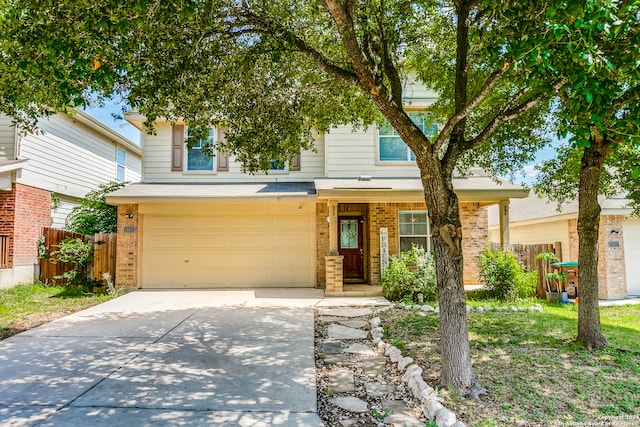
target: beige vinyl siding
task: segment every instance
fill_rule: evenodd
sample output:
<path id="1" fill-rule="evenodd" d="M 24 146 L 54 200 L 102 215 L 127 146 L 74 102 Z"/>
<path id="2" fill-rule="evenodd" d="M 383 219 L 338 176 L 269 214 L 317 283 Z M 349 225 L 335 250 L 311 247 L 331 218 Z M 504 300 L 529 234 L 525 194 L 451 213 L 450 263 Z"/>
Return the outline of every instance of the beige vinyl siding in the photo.
<path id="1" fill-rule="evenodd" d="M 377 161 L 378 151 L 377 145 L 378 141 L 376 128 L 373 124 L 366 131 L 359 129 L 354 131 L 351 127 L 343 126 L 332 129 L 325 137 L 327 172 L 327 176 L 331 178 L 342 178 L 357 177 L 361 175 L 369 175 L 380 178 L 392 178 L 396 177 L 411 178 L 416 178 L 420 177 L 419 171 L 414 162 L 400 163 L 382 163 Z"/>
<path id="2" fill-rule="evenodd" d="M 178 183 L 237 182 L 304 182 L 311 181 L 316 177 L 324 175 L 324 148 L 321 137 L 316 145 L 317 152 L 305 151 L 301 152 L 301 170 L 284 173 L 271 173 L 267 175 L 259 173 L 254 175 L 243 173 L 241 164 L 235 161 L 232 156 L 229 160 L 229 170 L 217 173 L 198 173 L 183 171 L 171 171 L 172 147 L 172 129 L 170 125 L 161 123 L 156 126 L 156 135 L 143 134 L 143 174 L 145 183 Z"/>
<path id="3" fill-rule="evenodd" d="M 80 205 L 80 199 L 72 198 L 65 196 L 59 196 L 60 200 L 60 205 L 56 209 L 52 210 L 51 215 L 52 222 L 51 227 L 61 229 L 65 228 L 66 220 L 67 216 L 71 213 L 71 210 L 75 207 Z"/>
<path id="4" fill-rule="evenodd" d="M 141 280 L 142 288 L 222 288 L 245 287 L 314 287 L 316 274 L 315 203 L 226 203 L 222 204 L 180 205 L 139 205 L 139 212 L 142 223 Z"/>
<path id="5" fill-rule="evenodd" d="M 15 145 L 16 135 L 15 128 L 11 126 L 11 120 L 8 116 L 0 114 L 0 159 L 5 160 L 12 160 L 16 158 L 15 149 Z"/>
<path id="6" fill-rule="evenodd" d="M 568 259 L 569 255 L 569 228 L 567 219 L 559 221 L 549 221 L 542 223 L 521 226 L 512 223 L 510 226 L 510 243 L 517 244 L 540 244 L 562 242 L 562 259 L 565 261 L 573 261 Z M 491 227 L 490 234 L 490 241 L 496 243 L 500 242 L 499 235 L 499 228 Z"/>
<path id="7" fill-rule="evenodd" d="M 640 295 L 640 220 L 625 220 L 623 223 L 624 254 L 626 275 L 627 293 L 629 295 Z"/>
<path id="8" fill-rule="evenodd" d="M 20 183 L 40 188 L 73 197 L 83 197 L 86 193 L 99 185 L 116 180 L 116 144 L 93 130 L 64 115 L 56 115 L 40 122 L 38 126 L 42 132 L 27 135 L 20 141 L 20 156 L 30 159 L 17 180 Z M 139 169 L 124 172 L 130 181 L 139 181 Z M 136 167 L 135 155 L 130 151 L 125 149 L 133 167 Z"/>

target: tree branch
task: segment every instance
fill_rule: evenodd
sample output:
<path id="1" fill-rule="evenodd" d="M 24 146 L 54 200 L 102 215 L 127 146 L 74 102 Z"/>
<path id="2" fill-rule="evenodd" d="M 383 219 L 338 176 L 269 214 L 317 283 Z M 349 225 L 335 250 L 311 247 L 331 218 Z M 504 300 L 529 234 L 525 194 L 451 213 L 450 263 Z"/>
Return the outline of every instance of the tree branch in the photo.
<path id="1" fill-rule="evenodd" d="M 482 87 L 465 107 L 450 117 L 440 133 L 434 143 L 437 152 L 444 144 L 454 128 L 458 123 L 465 118 L 488 96 L 492 89 L 503 74 L 508 70 L 512 63 L 513 62 L 507 61 L 501 68 L 494 71 L 487 79 Z"/>
<path id="2" fill-rule="evenodd" d="M 470 149 L 475 147 L 481 144 L 491 137 L 500 125 L 510 120 L 512 120 L 520 116 L 535 106 L 544 98 L 545 94 L 544 92 L 540 92 L 534 97 L 525 101 L 510 109 L 503 110 L 503 112 L 493 118 L 475 138 L 465 143 L 465 148 Z M 554 90 L 557 90 L 565 84 L 565 80 L 559 80 L 552 86 Z M 523 91 L 522 95 L 524 95 L 528 91 Z"/>

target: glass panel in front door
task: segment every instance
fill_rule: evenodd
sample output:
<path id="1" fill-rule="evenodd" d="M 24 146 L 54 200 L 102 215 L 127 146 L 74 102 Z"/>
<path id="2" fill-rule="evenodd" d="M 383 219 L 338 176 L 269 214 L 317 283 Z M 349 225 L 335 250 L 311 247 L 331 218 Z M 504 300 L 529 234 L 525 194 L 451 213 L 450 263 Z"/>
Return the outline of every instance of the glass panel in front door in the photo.
<path id="1" fill-rule="evenodd" d="M 354 220 L 348 219 L 350 220 L 341 220 L 340 227 L 340 249 L 358 249 L 358 219 L 352 219 Z"/>

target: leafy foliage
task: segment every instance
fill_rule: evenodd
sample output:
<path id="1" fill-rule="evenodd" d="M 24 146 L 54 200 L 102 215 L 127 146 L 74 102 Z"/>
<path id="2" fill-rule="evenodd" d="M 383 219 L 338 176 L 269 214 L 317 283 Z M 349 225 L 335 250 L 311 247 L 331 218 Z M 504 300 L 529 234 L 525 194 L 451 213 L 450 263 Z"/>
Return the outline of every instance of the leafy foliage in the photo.
<path id="1" fill-rule="evenodd" d="M 486 245 L 478 257 L 478 265 L 480 269 L 480 277 L 487 289 L 489 297 L 505 300 L 515 300 L 519 298 L 524 298 L 531 297 L 535 291 L 537 284 L 538 276 L 536 271 L 525 272 L 522 266 L 519 265 L 515 257 L 511 252 L 498 249 L 493 249 Z"/>
<path id="2" fill-rule="evenodd" d="M 79 238 L 72 238 L 68 237 L 62 241 L 57 246 L 57 250 L 53 251 L 49 254 L 51 263 L 71 263 L 73 267 L 68 271 L 59 276 L 55 276 L 56 279 L 64 278 L 69 286 L 82 286 L 86 280 L 86 274 L 88 263 L 93 260 L 93 246 L 91 242 L 85 242 Z"/>
<path id="3" fill-rule="evenodd" d="M 71 231 L 79 233 L 92 235 L 98 233 L 113 233 L 117 231 L 117 207 L 106 204 L 106 195 L 120 188 L 124 187 L 126 183 L 111 182 L 113 183 L 99 185 L 98 189 L 88 192 L 81 202 L 80 206 L 74 207 L 72 211 L 66 219 L 66 228 Z"/>
<path id="4" fill-rule="evenodd" d="M 432 254 L 426 251 L 421 247 L 414 247 L 406 252 L 401 252 L 399 256 L 392 256 L 388 267 L 383 271 L 381 280 L 383 292 L 386 298 L 392 301 L 409 300 L 416 302 L 420 301 L 418 295 L 421 294 L 424 300 L 435 301 L 437 298 L 437 286 L 436 279 L 435 262 Z"/>

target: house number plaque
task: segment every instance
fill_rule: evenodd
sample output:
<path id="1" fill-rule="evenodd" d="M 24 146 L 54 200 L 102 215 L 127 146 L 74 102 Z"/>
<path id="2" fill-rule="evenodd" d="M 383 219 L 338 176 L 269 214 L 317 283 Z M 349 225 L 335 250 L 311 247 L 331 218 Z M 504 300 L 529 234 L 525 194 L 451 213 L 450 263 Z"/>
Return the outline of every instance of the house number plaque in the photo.
<path id="1" fill-rule="evenodd" d="M 131 226 L 125 226 L 124 229 L 124 233 L 134 233 L 135 231 L 135 227 Z"/>

